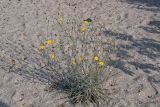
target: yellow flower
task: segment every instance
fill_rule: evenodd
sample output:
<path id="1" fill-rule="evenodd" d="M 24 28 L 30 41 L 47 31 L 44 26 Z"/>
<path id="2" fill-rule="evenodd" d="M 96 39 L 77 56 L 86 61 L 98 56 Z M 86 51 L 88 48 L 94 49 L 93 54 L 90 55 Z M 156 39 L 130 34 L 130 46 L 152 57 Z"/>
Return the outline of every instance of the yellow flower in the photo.
<path id="1" fill-rule="evenodd" d="M 88 29 L 86 27 L 82 27 L 81 31 L 84 32 Z"/>
<path id="2" fill-rule="evenodd" d="M 88 21 L 84 21 L 84 24 L 87 25 L 90 23 Z"/>
<path id="3" fill-rule="evenodd" d="M 100 66 L 104 66 L 104 62 L 102 61 L 100 61 L 99 64 Z"/>
<path id="4" fill-rule="evenodd" d="M 99 59 L 98 55 L 97 57 L 96 55 L 94 58 L 95 61 L 98 61 Z"/>
<path id="5" fill-rule="evenodd" d="M 50 39 L 48 41 L 47 39 L 47 44 L 50 45 L 54 43 L 55 41 Z"/>
<path id="6" fill-rule="evenodd" d="M 82 61 L 84 60 L 84 56 L 80 56 L 79 60 Z"/>
<path id="7" fill-rule="evenodd" d="M 55 53 L 54 53 L 53 54 L 52 53 L 50 57 L 52 58 L 50 59 L 55 59 L 56 57 Z"/>
<path id="8" fill-rule="evenodd" d="M 60 23 L 63 23 L 64 21 L 64 16 L 60 16 L 58 20 L 59 20 Z"/>
<path id="9" fill-rule="evenodd" d="M 47 47 L 43 44 L 41 44 L 40 47 L 40 49 L 45 49 Z"/>

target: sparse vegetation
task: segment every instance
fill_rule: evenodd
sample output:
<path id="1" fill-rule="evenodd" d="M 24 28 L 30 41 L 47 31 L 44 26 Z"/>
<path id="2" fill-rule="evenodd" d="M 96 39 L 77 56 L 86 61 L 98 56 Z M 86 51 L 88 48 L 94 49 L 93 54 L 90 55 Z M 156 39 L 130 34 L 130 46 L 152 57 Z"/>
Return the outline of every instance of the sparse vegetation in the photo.
<path id="1" fill-rule="evenodd" d="M 97 105 L 106 99 L 107 95 L 107 90 L 103 86 L 109 77 L 109 71 L 110 67 L 106 64 L 110 59 L 110 54 L 116 47 L 116 43 L 113 38 L 107 37 L 103 33 L 105 29 L 103 24 L 96 20 L 96 17 L 83 20 L 76 16 L 67 18 L 58 12 L 57 23 L 59 26 L 56 27 L 59 29 L 57 33 L 53 35 L 44 42 L 40 44 L 38 49 L 41 55 L 44 62 L 44 68 L 49 71 L 53 72 L 53 82 L 50 88 L 53 89 L 53 88 L 61 92 L 67 93 L 67 97 L 72 104 L 82 103 L 83 104 L 93 103 Z"/>

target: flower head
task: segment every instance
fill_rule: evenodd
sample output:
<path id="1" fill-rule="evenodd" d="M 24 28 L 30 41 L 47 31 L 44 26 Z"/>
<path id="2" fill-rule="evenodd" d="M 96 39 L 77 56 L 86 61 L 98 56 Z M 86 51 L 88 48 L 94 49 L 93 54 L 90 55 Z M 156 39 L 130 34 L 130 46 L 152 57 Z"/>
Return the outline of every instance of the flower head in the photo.
<path id="1" fill-rule="evenodd" d="M 104 66 L 104 62 L 102 61 L 100 61 L 99 64 L 100 66 Z"/>
<path id="2" fill-rule="evenodd" d="M 90 23 L 88 21 L 84 21 L 84 24 L 87 25 Z"/>
<path id="3" fill-rule="evenodd" d="M 41 49 L 45 49 L 47 47 L 43 44 L 41 44 L 39 48 Z"/>
<path id="4" fill-rule="evenodd" d="M 84 32 L 88 29 L 86 27 L 82 27 L 81 31 Z"/>
<path id="5" fill-rule="evenodd" d="M 97 57 L 96 55 L 94 58 L 95 61 L 98 61 L 99 59 L 98 55 Z"/>
<path id="6" fill-rule="evenodd" d="M 47 44 L 50 45 L 54 44 L 55 41 L 50 39 L 48 41 L 47 39 Z"/>
<path id="7" fill-rule="evenodd" d="M 59 20 L 60 23 L 63 23 L 64 21 L 64 16 L 60 16 L 58 20 Z"/>
<path id="8" fill-rule="evenodd" d="M 51 57 L 51 58 L 53 61 L 56 57 L 55 53 L 52 53 L 50 57 Z"/>
<path id="9" fill-rule="evenodd" d="M 79 58 L 80 61 L 83 61 L 84 60 L 84 56 L 81 55 Z"/>

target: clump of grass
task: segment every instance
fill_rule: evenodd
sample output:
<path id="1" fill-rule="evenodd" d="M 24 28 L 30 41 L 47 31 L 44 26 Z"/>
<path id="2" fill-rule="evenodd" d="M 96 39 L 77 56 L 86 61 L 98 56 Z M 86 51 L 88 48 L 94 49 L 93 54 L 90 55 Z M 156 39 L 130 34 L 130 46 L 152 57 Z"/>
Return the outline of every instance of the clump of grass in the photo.
<path id="1" fill-rule="evenodd" d="M 101 33 L 105 30 L 104 26 L 97 21 L 93 19 L 89 18 L 81 21 L 79 17 L 70 18 L 66 18 L 62 15 L 58 14 L 57 23 L 58 33 L 54 34 L 48 39 L 44 42 L 40 44 L 39 49 L 38 49 L 42 57 L 45 66 L 44 68 L 49 71 L 53 73 L 53 82 L 50 88 L 54 88 L 60 92 L 63 92 L 67 94 L 68 101 L 74 104 L 80 103 L 84 104 L 93 103 L 97 105 L 105 100 L 107 96 L 107 92 L 103 85 L 107 80 L 109 76 L 109 71 L 110 67 L 106 64 L 110 59 L 110 52 L 116 48 L 115 43 L 112 38 L 107 37 Z"/>

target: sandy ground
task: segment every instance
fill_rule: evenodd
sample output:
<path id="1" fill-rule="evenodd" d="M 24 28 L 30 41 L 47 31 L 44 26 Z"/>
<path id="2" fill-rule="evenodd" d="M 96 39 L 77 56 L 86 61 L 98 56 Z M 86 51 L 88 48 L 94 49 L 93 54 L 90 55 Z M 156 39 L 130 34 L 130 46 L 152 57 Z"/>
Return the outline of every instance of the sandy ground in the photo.
<path id="1" fill-rule="evenodd" d="M 160 107 L 160 0 L 0 0 L 0 107 L 58 107 L 63 101 L 58 99 L 57 95 L 44 91 L 47 85 L 49 74 L 41 73 L 34 73 L 27 71 L 23 71 L 19 70 L 18 72 L 10 71 L 10 64 L 17 60 L 26 60 L 32 62 L 31 66 L 36 65 L 33 59 L 35 54 L 27 51 L 30 47 L 30 45 L 37 41 L 36 37 L 41 36 L 55 34 L 56 30 L 55 20 L 54 20 L 58 4 L 58 2 L 61 2 L 64 9 L 65 15 L 73 15 L 77 14 L 82 15 L 84 19 L 93 16 L 97 16 L 100 21 L 104 23 L 107 30 L 106 33 L 116 38 L 118 42 L 118 46 L 117 57 L 114 61 L 110 62 L 114 69 L 113 71 L 113 75 L 106 84 L 107 84 L 106 88 L 110 90 L 111 93 L 109 102 L 101 107 Z M 59 107 L 70 107 L 70 105 L 60 105 Z M 17 62 L 15 66 L 19 66 Z M 117 63 L 112 65 L 113 62 Z"/>

